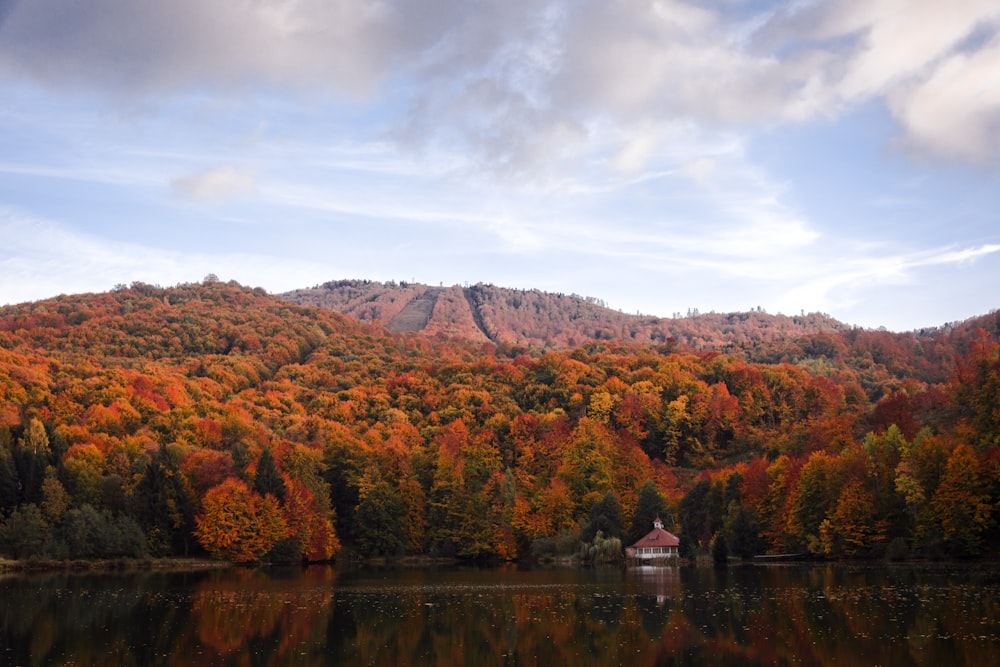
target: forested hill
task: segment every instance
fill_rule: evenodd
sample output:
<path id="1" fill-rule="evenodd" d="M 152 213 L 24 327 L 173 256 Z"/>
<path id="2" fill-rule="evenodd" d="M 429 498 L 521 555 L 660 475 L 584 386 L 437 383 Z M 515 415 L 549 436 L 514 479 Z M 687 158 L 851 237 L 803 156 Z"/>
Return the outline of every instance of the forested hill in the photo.
<path id="1" fill-rule="evenodd" d="M 542 349 L 565 349 L 579 346 L 589 341 L 602 340 L 659 344 L 672 343 L 694 350 L 720 349 L 774 340 L 794 339 L 807 334 L 844 331 L 851 328 L 821 313 L 798 316 L 770 315 L 761 311 L 725 314 L 709 313 L 665 318 L 628 314 L 608 308 L 595 298 L 477 284 L 470 287 L 434 287 L 412 283 L 386 283 L 358 280 L 342 280 L 282 294 L 282 298 L 301 305 L 317 306 L 369 322 L 378 322 L 394 331 L 417 331 L 427 335 L 443 334 L 475 341 L 483 341 Z"/>
<path id="2" fill-rule="evenodd" d="M 515 350 L 523 347 L 525 351 L 566 350 L 596 341 L 650 344 L 676 350 L 720 352 L 767 364 L 788 363 L 807 366 L 826 376 L 849 368 L 870 392 L 889 385 L 897 386 L 904 377 L 932 383 L 944 382 L 954 371 L 957 356 L 966 353 L 981 329 L 996 338 L 1000 335 L 1000 312 L 916 332 L 893 332 L 852 327 L 819 312 L 794 316 L 768 314 L 759 310 L 734 313 L 694 313 L 668 318 L 626 314 L 606 307 L 597 299 L 531 290 L 508 289 L 487 285 L 436 287 L 413 283 L 385 283 L 362 280 L 342 280 L 278 295 L 284 300 L 341 313 L 363 322 L 375 323 L 397 332 L 416 332 L 429 337 L 441 336 L 474 342 L 490 342 Z"/>
<path id="3" fill-rule="evenodd" d="M 690 553 L 728 545 L 737 554 L 802 550 L 835 557 L 1000 555 L 997 509 L 1000 491 L 1000 348 L 988 332 L 976 338 L 953 329 L 908 346 L 852 331 L 801 336 L 799 342 L 777 341 L 809 355 L 791 364 L 792 351 L 771 363 L 679 346 L 593 341 L 574 348 L 531 352 L 517 346 L 399 333 L 318 308 L 298 306 L 258 290 L 215 281 L 167 288 L 139 284 L 102 294 L 68 296 L 0 308 L 0 556 L 69 558 L 201 554 L 235 561 L 325 559 L 337 553 L 451 555 L 466 558 L 520 558 L 576 553 L 609 557 L 646 531 L 657 514 L 667 521 Z M 951 367 L 943 381 L 926 381 L 911 369 Z M 407 317 L 424 317 L 418 304 Z"/>

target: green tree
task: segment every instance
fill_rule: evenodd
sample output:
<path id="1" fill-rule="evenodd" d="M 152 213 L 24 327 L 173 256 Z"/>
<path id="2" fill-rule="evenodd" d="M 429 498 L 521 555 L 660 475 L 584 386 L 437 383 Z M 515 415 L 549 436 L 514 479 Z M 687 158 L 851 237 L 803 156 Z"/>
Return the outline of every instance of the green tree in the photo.
<path id="1" fill-rule="evenodd" d="M 723 494 L 720 483 L 713 486 L 708 480 L 701 480 L 682 498 L 678 511 L 682 535 L 690 542 L 689 547 L 693 550 L 698 547 L 706 549 L 710 546 L 712 538 L 722 526 L 723 514 L 721 504 Z"/>
<path id="2" fill-rule="evenodd" d="M 360 447 L 356 447 L 347 442 L 336 441 L 325 445 L 322 472 L 323 478 L 329 486 L 329 498 L 335 512 L 337 534 L 346 541 L 357 536 L 355 512 L 360 501 L 359 480 L 361 476 L 359 470 L 363 469 L 363 463 L 360 459 Z"/>
<path id="3" fill-rule="evenodd" d="M 272 494 L 278 501 L 283 501 L 286 493 L 286 486 L 281 474 L 278 470 L 273 457 L 269 448 L 264 448 L 258 460 L 252 489 L 261 495 Z"/>
<path id="4" fill-rule="evenodd" d="M 568 485 L 580 509 L 600 500 L 607 491 L 611 490 L 613 464 L 612 460 L 613 454 L 610 444 L 613 436 L 605 425 L 586 417 L 580 419 L 572 434 L 570 441 L 563 450 L 563 458 L 558 474 Z"/>
<path id="5" fill-rule="evenodd" d="M 651 530 L 655 519 L 659 517 L 666 525 L 670 518 L 666 511 L 666 505 L 654 482 L 649 480 L 643 484 L 638 493 L 636 509 L 624 540 L 627 545 L 632 545 Z"/>
<path id="6" fill-rule="evenodd" d="M 729 555 L 729 551 L 725 536 L 721 531 L 712 542 L 711 551 L 713 561 L 715 565 L 725 565 L 728 561 Z"/>
<path id="7" fill-rule="evenodd" d="M 194 527 L 194 504 L 188 481 L 180 468 L 177 455 L 168 447 L 162 447 L 150 462 L 131 494 L 131 513 L 146 534 L 150 554 L 157 557 L 188 554 L 190 538 Z"/>
<path id="8" fill-rule="evenodd" d="M 10 448 L 0 442 L 0 514 L 15 507 L 19 500 L 19 488 L 20 484 L 14 460 L 14 455 Z"/>
<path id="9" fill-rule="evenodd" d="M 388 482 L 381 480 L 370 487 L 359 503 L 356 514 L 357 522 L 357 543 L 361 552 L 370 556 L 385 555 L 393 556 L 401 554 L 404 550 L 408 535 L 405 524 L 407 509 L 397 490 Z"/>
<path id="10" fill-rule="evenodd" d="M 617 496 L 609 490 L 600 501 L 592 506 L 588 515 L 588 520 L 581 533 L 580 539 L 585 542 L 591 542 L 598 532 L 602 533 L 605 539 L 612 538 L 621 538 L 623 531 L 623 521 L 621 508 Z"/>
<path id="11" fill-rule="evenodd" d="M 735 511 L 732 515 L 732 519 L 727 532 L 730 536 L 728 543 L 732 554 L 746 561 L 761 552 L 762 545 L 760 535 L 760 529 L 756 511 L 752 508 L 733 504 Z"/>
<path id="12" fill-rule="evenodd" d="M 621 539 L 617 537 L 605 536 L 602 531 L 598 530 L 591 541 L 583 543 L 581 547 L 581 555 L 584 559 L 594 563 L 608 563 L 617 562 L 621 560 L 623 556 Z"/>
<path id="13" fill-rule="evenodd" d="M 813 553 L 819 553 L 823 550 L 819 542 L 819 527 L 833 509 L 838 499 L 842 478 L 836 459 L 823 452 L 814 452 L 801 470 L 797 486 L 791 497 L 791 511 L 788 517 L 788 533 L 801 546 L 805 546 Z"/>
<path id="14" fill-rule="evenodd" d="M 49 536 L 49 525 L 39 507 L 33 504 L 26 504 L 16 509 L 0 526 L 0 552 L 12 558 L 21 559 L 42 555 Z"/>
<path id="15" fill-rule="evenodd" d="M 59 546 L 64 551 L 63 556 L 75 559 L 130 557 L 139 557 L 145 555 L 145 537 L 140 527 L 130 516 L 115 516 L 107 510 L 98 510 L 87 504 L 67 512 L 57 531 Z"/>

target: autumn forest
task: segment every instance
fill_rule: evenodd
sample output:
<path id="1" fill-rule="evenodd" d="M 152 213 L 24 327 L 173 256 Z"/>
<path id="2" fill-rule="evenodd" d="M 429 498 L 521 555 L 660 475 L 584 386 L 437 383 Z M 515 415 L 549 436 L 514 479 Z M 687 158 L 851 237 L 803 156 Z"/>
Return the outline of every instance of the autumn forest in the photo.
<path id="1" fill-rule="evenodd" d="M 0 308 L 0 555 L 10 558 L 72 559 L 202 556 L 238 562 L 414 555 L 468 559 L 609 558 L 649 530 L 656 515 L 680 538 L 684 555 L 797 554 L 850 559 L 963 558 L 1000 556 L 1000 313 L 931 331 L 904 334 L 856 329 L 804 314 L 800 322 L 761 315 L 680 318 L 691 336 L 657 334 L 667 325 L 647 319 L 634 336 L 619 336 L 632 319 L 588 336 L 576 317 L 545 310 L 538 294 L 520 296 L 551 329 L 574 332 L 547 346 L 536 333 L 506 340 L 496 332 L 525 330 L 510 319 L 510 302 L 475 290 L 464 297 L 493 308 L 468 311 L 483 335 L 472 339 L 444 331 L 412 332 L 297 303 L 233 283 L 210 281 L 167 288 L 138 283 L 101 294 L 77 295 Z M 721 323 L 754 325 L 721 335 Z"/>

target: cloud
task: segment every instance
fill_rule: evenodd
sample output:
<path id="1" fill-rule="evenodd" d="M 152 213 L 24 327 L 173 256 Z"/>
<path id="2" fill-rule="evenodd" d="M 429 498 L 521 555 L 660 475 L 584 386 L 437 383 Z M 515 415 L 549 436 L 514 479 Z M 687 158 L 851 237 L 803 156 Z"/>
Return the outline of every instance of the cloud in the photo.
<path id="1" fill-rule="evenodd" d="M 106 291 L 116 285 L 140 281 L 153 284 L 170 285 L 198 280 L 210 273 L 252 285 L 261 285 L 273 291 L 284 291 L 329 279 L 330 265 L 311 262 L 298 258 L 283 258 L 266 254 L 177 252 L 106 239 L 99 236 L 74 230 L 56 222 L 0 208 L 0 236 L 5 239 L 0 251 L 0 272 L 5 278 L 0 284 L 0 304 L 16 303 L 50 297 L 67 291 L 67 285 L 71 285 L 73 293 Z"/>
<path id="2" fill-rule="evenodd" d="M 96 0 L 68 5 L 58 0 L 35 0 L 17 3 L 4 22 L 0 68 L 60 85 L 104 87 L 119 93 L 155 92 L 211 86 L 232 90 L 260 85 L 273 86 L 316 87 L 357 95 L 369 92 L 383 75 L 393 54 L 390 44 L 398 27 L 378 4 L 338 0 L 273 0 L 208 3 L 192 0 L 135 3 L 128 0 Z"/>
<path id="3" fill-rule="evenodd" d="M 393 138 L 419 147 L 433 143 L 471 154 L 474 161 L 495 171 L 521 175 L 553 165 L 573 165 L 597 150 L 610 150 L 610 168 L 636 171 L 661 143 L 644 144 L 637 134 L 655 137 L 658 125 L 690 120 L 700 125 L 738 128 L 838 116 L 871 99 L 886 101 L 901 130 L 901 142 L 933 155 L 980 162 L 997 160 L 1000 6 L 993 0 L 842 0 L 796 3 L 758 10 L 736 3 L 533 0 L 484 0 L 473 5 L 459 0 L 244 0 L 236 2 L 97 0 L 67 4 L 61 0 L 33 0 L 14 3 L 0 24 L 0 74 L 30 78 L 64 88 L 107 91 L 125 97 L 187 93 L 242 96 L 291 91 L 311 100 L 348 98 L 392 103 Z"/>
<path id="4" fill-rule="evenodd" d="M 932 156 L 976 163 L 996 162 L 1000 156 L 1000 6 L 992 0 L 963 0 L 954 3 L 934 0 L 843 0 L 807 5 L 803 11 L 780 14 L 760 31 L 772 48 L 793 47 L 812 58 L 815 65 L 807 85 L 783 106 L 787 117 L 801 120 L 823 113 L 834 117 L 872 99 L 883 100 L 901 129 L 899 143 Z M 796 58 L 788 58 L 781 68 L 787 71 Z"/>
<path id="5" fill-rule="evenodd" d="M 175 179 L 171 183 L 172 190 L 180 196 L 198 201 L 210 203 L 218 203 L 253 192 L 256 188 L 256 180 L 253 174 L 228 165 L 216 167 L 188 176 Z"/>
<path id="6" fill-rule="evenodd" d="M 974 54 L 956 53 L 943 60 L 930 75 L 892 92 L 889 97 L 890 108 L 905 130 L 903 143 L 924 152 L 952 159 L 986 164 L 997 160 L 997 148 L 1000 144 L 1000 35 Z"/>
<path id="7" fill-rule="evenodd" d="M 793 313 L 802 303 L 827 311 L 842 310 L 864 301 L 873 289 L 890 285 L 908 284 L 916 280 L 920 272 L 935 267 L 954 265 L 963 265 L 1000 252 L 1000 244 L 985 244 L 961 248 L 948 246 L 909 253 L 896 254 L 872 252 L 860 252 L 856 257 L 834 265 L 827 263 L 820 264 L 801 275 L 795 287 L 787 291 L 780 299 L 782 307 Z"/>

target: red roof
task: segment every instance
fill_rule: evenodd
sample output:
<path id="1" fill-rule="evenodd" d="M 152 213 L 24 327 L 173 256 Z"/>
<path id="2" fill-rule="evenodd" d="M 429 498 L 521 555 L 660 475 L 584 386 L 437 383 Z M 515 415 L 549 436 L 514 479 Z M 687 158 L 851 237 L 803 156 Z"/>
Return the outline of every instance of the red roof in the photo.
<path id="1" fill-rule="evenodd" d="M 679 544 L 679 538 L 671 533 L 662 528 L 662 524 L 657 518 L 652 531 L 633 544 L 631 548 L 664 547 L 677 547 Z"/>

